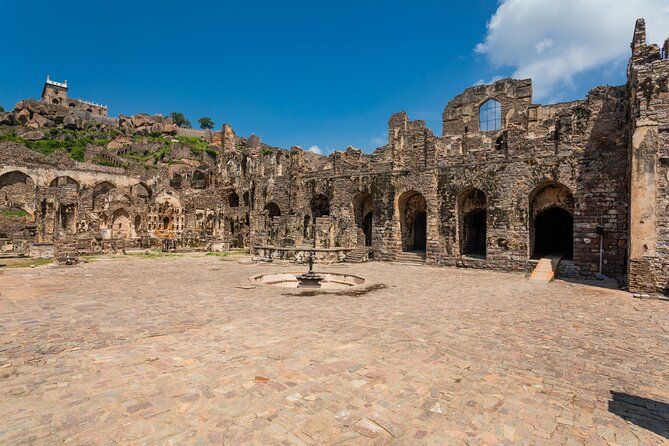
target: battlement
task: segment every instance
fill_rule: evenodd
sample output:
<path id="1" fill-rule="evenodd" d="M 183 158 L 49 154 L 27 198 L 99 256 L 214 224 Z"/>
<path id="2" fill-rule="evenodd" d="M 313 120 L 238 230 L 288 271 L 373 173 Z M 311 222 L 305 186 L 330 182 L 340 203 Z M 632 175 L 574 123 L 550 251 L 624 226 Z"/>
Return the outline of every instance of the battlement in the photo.
<path id="1" fill-rule="evenodd" d="M 63 82 L 59 82 L 52 80 L 48 74 L 42 92 L 42 102 L 54 105 L 62 106 L 73 110 L 86 112 L 95 117 L 107 117 L 108 111 L 108 106 L 90 101 L 68 97 L 68 88 L 67 79 Z"/>
<path id="2" fill-rule="evenodd" d="M 45 83 L 51 85 L 64 88 L 66 89 L 68 88 L 67 84 L 67 80 L 61 83 L 62 82 L 58 82 L 51 79 L 49 75 L 47 75 L 47 78 Z"/>

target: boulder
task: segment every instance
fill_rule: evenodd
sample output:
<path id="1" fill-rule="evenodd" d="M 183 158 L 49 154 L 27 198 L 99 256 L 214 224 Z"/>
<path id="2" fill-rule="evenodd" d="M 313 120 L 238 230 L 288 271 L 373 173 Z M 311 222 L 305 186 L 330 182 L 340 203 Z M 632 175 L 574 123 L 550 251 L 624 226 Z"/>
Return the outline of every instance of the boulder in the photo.
<path id="1" fill-rule="evenodd" d="M 65 128 L 75 130 L 79 130 L 83 128 L 83 121 L 80 119 L 70 115 L 66 116 L 65 116 L 63 120 L 63 124 Z"/>
<path id="2" fill-rule="evenodd" d="M 177 130 L 177 126 L 173 123 L 168 123 L 163 125 L 163 133 L 172 135 L 176 134 Z"/>
<path id="3" fill-rule="evenodd" d="M 10 125 L 10 126 L 15 124 L 14 114 L 12 113 L 7 113 L 5 114 L 0 114 L 0 124 L 6 125 Z"/>
<path id="4" fill-rule="evenodd" d="M 15 113 L 14 117 L 17 122 L 21 125 L 27 125 L 27 124 L 30 120 L 30 112 L 26 109 L 22 109 Z"/>
<path id="5" fill-rule="evenodd" d="M 33 141 L 37 140 L 41 140 L 45 138 L 45 134 L 42 132 L 38 130 L 33 130 L 35 131 L 31 131 L 21 134 L 20 137 L 27 140 Z"/>
<path id="6" fill-rule="evenodd" d="M 134 115 L 131 119 L 133 127 L 138 128 L 146 126 L 149 124 L 149 120 L 147 115 L 143 114 L 137 114 L 139 115 Z"/>
<path id="7" fill-rule="evenodd" d="M 164 131 L 164 127 L 163 124 L 156 122 L 151 127 L 151 132 L 157 132 L 161 133 Z"/>
<path id="8" fill-rule="evenodd" d="M 140 126 L 135 129 L 135 132 L 142 135 L 148 135 L 149 131 L 150 131 L 150 127 L 146 126 Z"/>
<path id="9" fill-rule="evenodd" d="M 43 116 L 38 114 L 34 114 L 32 119 L 27 123 L 27 126 L 30 127 L 37 129 L 46 127 L 51 121 L 47 118 Z"/>

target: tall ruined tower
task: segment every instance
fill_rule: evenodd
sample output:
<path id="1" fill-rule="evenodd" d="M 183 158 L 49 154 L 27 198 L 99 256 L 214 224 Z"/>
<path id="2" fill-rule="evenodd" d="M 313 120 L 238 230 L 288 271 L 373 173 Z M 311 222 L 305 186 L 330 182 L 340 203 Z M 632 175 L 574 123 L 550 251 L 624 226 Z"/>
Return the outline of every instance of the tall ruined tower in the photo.
<path id="1" fill-rule="evenodd" d="M 628 68 L 628 84 L 630 96 L 630 122 L 631 128 L 629 185 L 630 191 L 629 290 L 656 293 L 667 293 L 669 289 L 669 67 L 669 60 L 657 44 L 647 44 L 645 23 L 643 19 L 637 20 L 631 47 L 632 53 Z M 667 49 L 667 41 L 663 48 Z"/>
<path id="2" fill-rule="evenodd" d="M 83 112 L 85 117 L 107 117 L 108 111 L 107 106 L 92 102 L 80 99 L 76 99 L 68 97 L 68 86 L 67 81 L 59 82 L 52 80 L 48 75 L 42 90 L 41 100 L 45 103 L 65 107 L 74 111 Z"/>
<path id="3" fill-rule="evenodd" d="M 59 82 L 53 81 L 48 75 L 43 88 L 41 97 L 43 102 L 56 105 L 61 105 L 65 104 L 68 99 L 68 90 L 67 81 Z"/>

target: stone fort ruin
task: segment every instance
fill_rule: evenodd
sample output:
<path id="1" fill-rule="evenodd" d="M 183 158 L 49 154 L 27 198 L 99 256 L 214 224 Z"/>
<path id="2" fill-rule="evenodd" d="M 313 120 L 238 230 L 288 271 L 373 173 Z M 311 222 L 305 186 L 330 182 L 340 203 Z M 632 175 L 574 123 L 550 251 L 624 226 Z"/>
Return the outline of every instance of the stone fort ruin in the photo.
<path id="1" fill-rule="evenodd" d="M 301 261 L 313 250 L 319 261 L 400 261 L 512 271 L 532 271 L 540 257 L 559 257 L 558 274 L 587 277 L 603 273 L 636 292 L 669 293 L 669 59 L 669 45 L 647 44 L 644 20 L 637 21 L 633 37 L 626 86 L 597 86 L 582 100 L 550 105 L 532 103 L 532 81 L 507 79 L 470 88 L 451 100 L 443 111 L 442 136 L 436 136 L 422 121 L 412 120 L 403 111 L 390 117 L 387 143 L 369 155 L 352 147 L 325 157 L 294 147 L 286 151 L 266 144 L 257 137 L 239 137 L 228 124 L 218 132 L 179 128 L 168 117 L 143 115 L 108 117 L 106 107 L 67 97 L 67 84 L 47 80 L 41 100 L 23 100 L 9 113 L 0 113 L 3 140 L 0 144 L 0 249 L 4 255 L 54 256 L 57 260 L 138 247 L 209 249 L 249 248 L 256 257 Z"/>

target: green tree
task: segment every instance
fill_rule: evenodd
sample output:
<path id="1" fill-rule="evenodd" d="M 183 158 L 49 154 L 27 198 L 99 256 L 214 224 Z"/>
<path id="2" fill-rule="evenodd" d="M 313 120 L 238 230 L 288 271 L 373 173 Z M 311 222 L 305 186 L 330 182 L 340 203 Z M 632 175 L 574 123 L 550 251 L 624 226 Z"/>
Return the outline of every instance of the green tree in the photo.
<path id="1" fill-rule="evenodd" d="M 207 117 L 201 117 L 198 121 L 199 124 L 201 129 L 203 129 L 210 130 L 214 128 L 214 122 L 211 118 Z"/>
<path id="2" fill-rule="evenodd" d="M 5 110 L 0 104 L 0 112 L 4 113 L 5 111 Z"/>
<path id="3" fill-rule="evenodd" d="M 186 128 L 191 128 L 191 124 L 189 120 L 185 118 L 185 117 L 182 113 L 178 112 L 172 112 L 169 116 L 178 126 Z"/>

